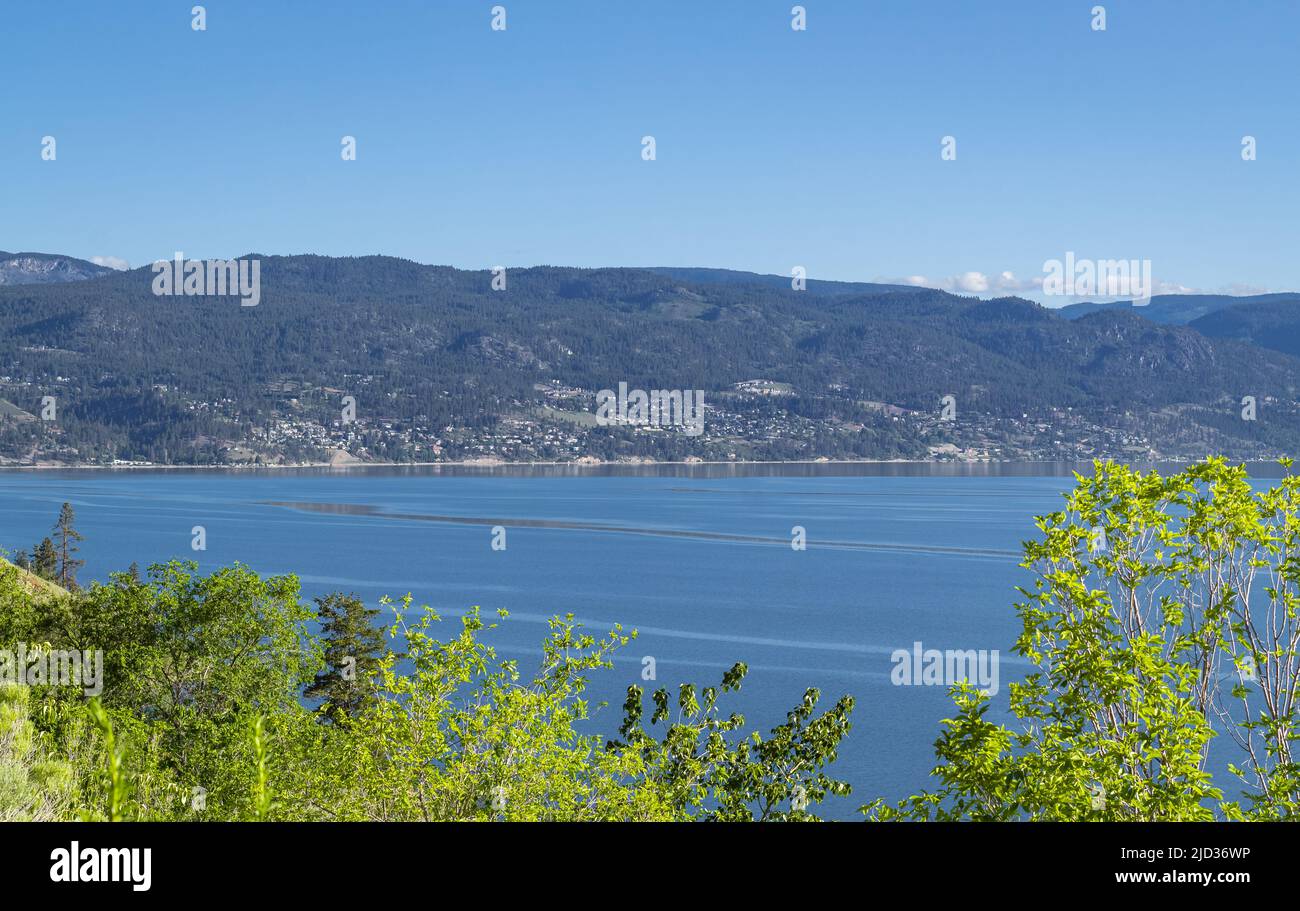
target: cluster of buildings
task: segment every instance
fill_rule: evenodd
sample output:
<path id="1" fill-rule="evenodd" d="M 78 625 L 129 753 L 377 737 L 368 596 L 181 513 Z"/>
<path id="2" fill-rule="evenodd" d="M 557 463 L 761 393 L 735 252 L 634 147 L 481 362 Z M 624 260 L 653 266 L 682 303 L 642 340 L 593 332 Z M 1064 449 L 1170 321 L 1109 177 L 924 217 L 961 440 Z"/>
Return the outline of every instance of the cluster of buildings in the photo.
<path id="1" fill-rule="evenodd" d="M 938 398 L 932 410 L 914 410 L 883 402 L 853 401 L 853 408 L 825 408 L 828 417 L 812 418 L 782 404 L 798 392 L 790 385 L 757 377 L 708 394 L 701 435 L 688 433 L 681 427 L 599 422 L 596 413 L 597 392 L 554 380 L 533 385 L 532 394 L 508 400 L 497 415 L 448 418 L 403 417 L 397 395 L 373 394 L 370 377 L 354 376 L 333 387 L 291 380 L 269 384 L 265 391 L 271 404 L 252 413 L 227 397 L 189 402 L 168 386 L 154 386 L 153 393 L 182 404 L 200 431 L 181 450 L 154 457 L 160 462 L 244 465 L 377 462 L 523 462 L 848 460 L 901 458 L 943 461 L 1085 461 L 1096 458 L 1148 461 L 1199 457 L 1220 450 L 1242 458 L 1271 459 L 1277 455 L 1266 434 L 1243 434 L 1241 425 L 1214 429 L 1237 416 L 1202 406 L 1183 405 L 1153 413 L 1085 413 L 1068 408 L 1017 416 L 993 415 L 959 406 L 946 411 Z M 115 452 L 101 442 L 97 450 L 66 438 L 57 424 L 45 425 L 3 398 L 11 378 L 0 377 L 0 464 L 88 463 L 134 466 L 154 464 L 138 452 Z M 1298 406 L 1269 400 L 1261 407 L 1268 420 L 1300 422 Z M 849 398 L 850 391 L 841 387 L 820 392 L 830 407 Z M 836 412 L 857 414 L 856 421 L 835 417 Z"/>

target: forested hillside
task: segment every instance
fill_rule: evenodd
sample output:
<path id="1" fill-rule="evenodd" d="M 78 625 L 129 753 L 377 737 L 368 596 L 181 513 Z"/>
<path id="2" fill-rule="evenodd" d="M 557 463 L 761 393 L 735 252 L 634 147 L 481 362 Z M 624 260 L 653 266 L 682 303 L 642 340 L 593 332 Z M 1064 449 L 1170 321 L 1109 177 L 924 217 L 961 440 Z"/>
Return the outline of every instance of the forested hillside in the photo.
<path id="1" fill-rule="evenodd" d="M 1225 310 L 1258 304 L 1275 304 L 1288 303 L 1300 309 L 1300 295 L 1291 291 L 1243 296 L 1219 294 L 1198 294 L 1154 295 L 1146 304 L 1136 305 L 1131 301 L 1099 302 L 1087 302 L 1072 304 L 1060 308 L 1061 315 L 1074 319 L 1108 310 L 1121 310 L 1133 312 L 1152 322 L 1174 325 L 1188 325 L 1201 318 Z"/>
<path id="2" fill-rule="evenodd" d="M 1237 340 L 1292 355 L 1300 355 L 1300 304 L 1282 301 L 1253 303 L 1220 310 L 1194 321 L 1190 326 L 1209 337 Z"/>
<path id="3" fill-rule="evenodd" d="M 863 294 L 795 291 L 698 270 L 699 283 L 651 270 L 543 268 L 510 270 L 505 290 L 492 290 L 490 274 L 381 258 L 261 257 L 261 303 L 242 308 L 237 297 L 154 296 L 148 267 L 74 283 L 0 287 L 0 455 L 18 463 L 29 460 L 199 462 L 302 460 L 343 449 L 362 459 L 421 460 L 490 456 L 507 459 L 925 457 L 962 448 L 981 457 L 1087 456 L 1125 451 L 1188 456 L 1211 451 L 1263 457 L 1296 447 L 1300 423 L 1278 418 L 1295 410 L 1300 360 L 1229 339 L 1210 339 L 1191 328 L 1156 325 L 1131 312 L 1105 311 L 1075 320 L 1019 298 L 984 301 L 919 289 Z M 704 389 L 709 411 L 703 436 L 590 425 L 595 393 L 623 382 L 636 389 Z M 1258 421 L 1240 419 L 1243 395 L 1259 401 Z M 47 395 L 57 402 L 57 420 L 38 420 Z M 355 422 L 341 419 L 344 396 L 356 399 Z M 943 397 L 952 396 L 955 420 L 940 420 Z"/>

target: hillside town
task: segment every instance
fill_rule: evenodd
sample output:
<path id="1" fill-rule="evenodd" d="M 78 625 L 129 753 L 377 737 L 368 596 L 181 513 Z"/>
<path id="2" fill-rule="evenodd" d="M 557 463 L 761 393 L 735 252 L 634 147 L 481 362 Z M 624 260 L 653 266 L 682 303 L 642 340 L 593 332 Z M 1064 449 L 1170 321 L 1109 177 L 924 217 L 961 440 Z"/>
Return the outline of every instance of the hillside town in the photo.
<path id="1" fill-rule="evenodd" d="M 861 418 L 809 417 L 789 406 L 801 392 L 788 384 L 758 377 L 706 394 L 699 435 L 671 422 L 628 419 L 603 427 L 596 414 L 597 392 L 553 381 L 534 385 L 535 398 L 510 400 L 509 407 L 485 420 L 436 422 L 421 414 L 403 418 L 349 395 L 343 386 L 320 386 L 299 382 L 278 382 L 267 387 L 267 408 L 252 414 L 229 400 L 188 400 L 164 385 L 152 392 L 174 402 L 199 424 L 210 428 L 168 458 L 147 458 L 122 447 L 77 445 L 66 438 L 57 408 L 44 420 L 38 407 L 26 411 L 14 401 L 41 401 L 13 377 L 0 376 L 0 466 L 87 465 L 122 467 L 175 464 L 253 466 L 449 463 L 593 463 L 801 461 L 1085 461 L 1100 457 L 1147 461 L 1194 457 L 1213 440 L 1178 433 L 1188 423 L 1178 413 L 1134 414 L 1118 411 L 1090 415 L 1069 408 L 1006 417 L 952 407 L 948 413 L 942 398 L 930 412 L 860 399 L 852 403 Z M 1277 455 L 1262 441 L 1240 457 L 1267 460 Z M 1295 413 L 1295 406 L 1268 401 L 1270 414 Z M 844 390 L 828 389 L 824 397 L 834 403 Z M 353 389 L 365 383 L 353 377 Z"/>

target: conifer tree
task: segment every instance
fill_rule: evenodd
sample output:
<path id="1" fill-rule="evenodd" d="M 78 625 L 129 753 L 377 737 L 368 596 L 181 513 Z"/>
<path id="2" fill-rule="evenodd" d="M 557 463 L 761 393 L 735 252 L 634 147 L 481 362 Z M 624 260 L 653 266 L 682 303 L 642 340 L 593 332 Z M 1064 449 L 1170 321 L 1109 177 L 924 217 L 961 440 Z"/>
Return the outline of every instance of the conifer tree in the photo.
<path id="1" fill-rule="evenodd" d="M 383 650 L 383 638 L 372 622 L 380 611 L 365 606 L 356 596 L 337 592 L 316 600 L 321 624 L 326 666 L 305 690 L 306 697 L 323 699 L 323 719 L 334 724 L 357 713 L 374 697 L 373 674 L 377 667 Z"/>
<path id="2" fill-rule="evenodd" d="M 56 581 L 66 589 L 73 590 L 77 589 L 76 570 L 85 563 L 74 556 L 78 550 L 77 543 L 83 540 L 83 536 L 74 529 L 73 524 L 75 517 L 73 509 L 69 502 L 64 502 L 54 529 L 55 536 L 58 541 L 59 564 Z"/>
<path id="3" fill-rule="evenodd" d="M 49 581 L 55 581 L 57 577 L 57 552 L 51 539 L 47 536 L 35 548 L 31 569 L 36 575 Z"/>

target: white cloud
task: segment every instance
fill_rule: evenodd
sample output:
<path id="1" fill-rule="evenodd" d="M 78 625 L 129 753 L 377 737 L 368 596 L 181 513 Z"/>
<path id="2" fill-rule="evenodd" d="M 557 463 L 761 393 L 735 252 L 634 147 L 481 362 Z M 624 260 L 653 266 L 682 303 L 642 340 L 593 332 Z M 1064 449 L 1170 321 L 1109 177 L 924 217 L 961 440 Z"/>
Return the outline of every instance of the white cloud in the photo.
<path id="1" fill-rule="evenodd" d="M 969 271 L 944 278 L 932 279 L 922 275 L 913 275 L 903 278 L 877 279 L 888 283 L 933 288 L 952 292 L 968 294 L 983 294 L 991 291 L 999 293 L 1014 293 L 1039 290 L 1042 284 L 1041 277 L 1019 280 L 1013 272 L 1005 270 L 992 277 L 980 271 Z"/>
<path id="2" fill-rule="evenodd" d="M 94 256 L 89 260 L 94 264 L 120 271 L 125 271 L 130 269 L 130 263 L 124 259 L 112 256 Z"/>
<path id="3" fill-rule="evenodd" d="M 950 282 L 954 283 L 957 289 L 969 293 L 981 293 L 989 290 L 989 281 L 988 276 L 981 272 L 969 271 L 949 279 Z"/>
<path id="4" fill-rule="evenodd" d="M 1036 291 L 1041 289 L 1043 279 L 1040 275 L 1026 279 L 1018 279 L 1011 271 L 1002 271 L 999 276 L 997 282 L 997 290 L 1007 292 L 1015 292 Z"/>
<path id="5" fill-rule="evenodd" d="M 1019 279 L 1011 270 L 1003 270 L 995 275 L 978 271 L 970 271 L 935 279 L 924 275 L 910 275 L 902 278 L 877 276 L 873 281 L 884 283 L 930 288 L 961 294 L 998 295 L 1040 294 L 1045 278 L 1040 275 Z M 1176 281 L 1154 280 L 1152 293 L 1169 295 L 1212 294 L 1243 296 L 1271 293 L 1273 289 L 1242 282 L 1229 283 L 1214 289 L 1188 286 Z M 1105 300 L 1115 298 L 1132 298 L 1127 289 L 1109 288 L 1116 293 L 1063 297 L 1053 296 L 1054 306 L 1086 300 Z"/>

